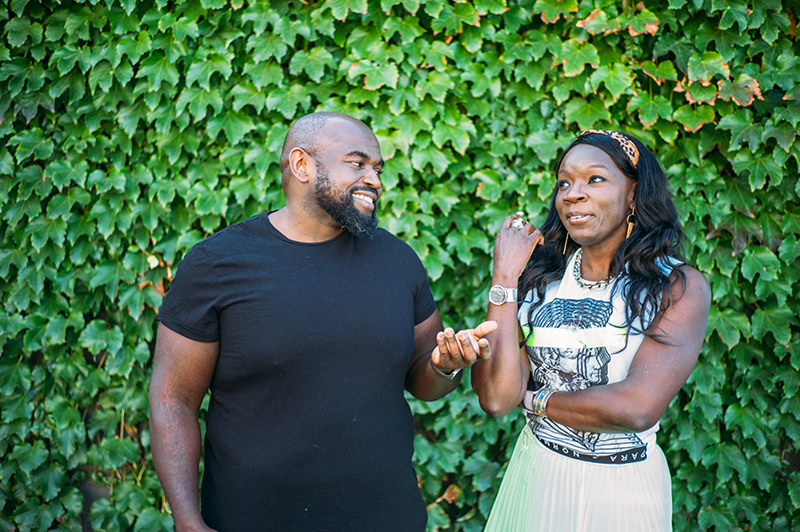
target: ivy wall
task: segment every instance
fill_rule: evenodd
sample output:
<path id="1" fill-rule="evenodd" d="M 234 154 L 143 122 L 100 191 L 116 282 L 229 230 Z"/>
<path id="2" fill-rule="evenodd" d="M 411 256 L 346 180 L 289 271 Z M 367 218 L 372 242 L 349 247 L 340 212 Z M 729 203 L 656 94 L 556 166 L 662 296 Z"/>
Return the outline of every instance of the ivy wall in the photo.
<path id="1" fill-rule="evenodd" d="M 308 0 L 304 1 L 168 0 L 0 0 L 0 510 L 0 530 L 78 530 L 84 505 L 94 531 L 171 531 L 171 518 L 151 462 L 147 395 L 154 338 L 154 318 L 180 258 L 197 241 L 229 224 L 282 204 L 278 166 L 280 145 L 291 121 L 313 110 L 339 111 L 360 117 L 376 131 L 388 162 L 380 208 L 382 225 L 411 244 L 425 262 L 441 312 L 450 326 L 474 325 L 484 316 L 494 234 L 505 215 L 516 210 L 541 223 L 554 185 L 551 169 L 559 152 L 584 128 L 612 128 L 631 132 L 653 148 L 670 177 L 686 232 L 685 258 L 706 274 L 714 291 L 707 340 L 696 369 L 664 417 L 659 437 L 673 473 L 675 530 L 800 530 L 800 282 L 800 201 L 799 168 L 800 68 L 796 4 L 787 0 L 650 0 L 646 2 L 595 0 Z M 498 420 L 484 416 L 466 378 L 455 394 L 434 403 L 412 403 L 418 419 L 415 461 L 429 509 L 430 530 L 482 530 L 523 417 L 517 412 Z"/>

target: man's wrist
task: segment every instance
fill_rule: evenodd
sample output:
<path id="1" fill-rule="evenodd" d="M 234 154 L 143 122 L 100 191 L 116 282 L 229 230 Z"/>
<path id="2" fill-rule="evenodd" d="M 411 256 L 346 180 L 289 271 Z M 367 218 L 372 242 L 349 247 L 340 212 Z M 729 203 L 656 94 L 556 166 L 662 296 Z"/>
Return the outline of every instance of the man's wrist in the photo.
<path id="1" fill-rule="evenodd" d="M 433 362 L 432 357 L 430 360 L 430 364 L 435 373 L 439 376 L 446 379 L 450 380 L 454 380 L 459 373 L 461 372 L 461 368 L 456 368 L 447 372 L 438 368 Z"/>

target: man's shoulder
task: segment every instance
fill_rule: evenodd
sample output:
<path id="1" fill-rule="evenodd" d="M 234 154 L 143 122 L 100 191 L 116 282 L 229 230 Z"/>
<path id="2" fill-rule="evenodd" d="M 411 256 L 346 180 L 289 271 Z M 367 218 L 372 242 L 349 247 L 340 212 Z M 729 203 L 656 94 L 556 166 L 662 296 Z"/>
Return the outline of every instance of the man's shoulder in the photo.
<path id="1" fill-rule="evenodd" d="M 255 215 L 247 219 L 228 226 L 216 232 L 197 243 L 194 247 L 199 248 L 212 249 L 218 247 L 224 247 L 239 239 L 258 238 L 268 236 L 270 233 L 265 222 L 268 213 L 264 212 Z"/>

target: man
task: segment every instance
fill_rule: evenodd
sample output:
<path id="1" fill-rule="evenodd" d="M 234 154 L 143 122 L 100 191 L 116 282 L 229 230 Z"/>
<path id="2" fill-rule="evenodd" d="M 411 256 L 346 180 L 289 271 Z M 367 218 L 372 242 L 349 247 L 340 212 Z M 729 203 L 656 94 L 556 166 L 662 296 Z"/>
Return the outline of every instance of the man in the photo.
<path id="1" fill-rule="evenodd" d="M 152 448 L 156 469 L 169 502 L 178 531 L 210 530 L 242 532 L 267 530 L 362 531 L 423 531 L 427 515 L 412 466 L 413 420 L 402 389 L 423 400 L 438 400 L 458 386 L 460 369 L 491 354 L 483 335 L 494 329 L 493 323 L 456 334 L 450 329 L 444 332 L 421 262 L 408 246 L 377 226 L 376 205 L 381 193 L 380 175 L 384 164 L 376 137 L 367 126 L 350 116 L 320 112 L 299 119 L 288 132 L 281 157 L 282 185 L 286 194 L 286 207 L 228 227 L 195 246 L 182 261 L 161 309 L 150 392 Z M 206 422 L 205 455 L 201 513 L 198 502 L 198 466 L 201 449 L 198 409 L 209 386 L 212 393 Z"/>

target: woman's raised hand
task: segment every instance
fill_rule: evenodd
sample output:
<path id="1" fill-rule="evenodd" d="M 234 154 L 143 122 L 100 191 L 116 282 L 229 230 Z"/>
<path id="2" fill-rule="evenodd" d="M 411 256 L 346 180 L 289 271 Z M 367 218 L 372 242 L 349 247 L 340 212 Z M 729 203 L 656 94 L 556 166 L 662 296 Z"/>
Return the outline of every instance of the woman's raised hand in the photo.
<path id="1" fill-rule="evenodd" d="M 515 283 L 523 271 L 536 245 L 542 244 L 544 240 L 542 233 L 531 224 L 523 219 L 523 213 L 518 212 L 505 218 L 501 229 L 497 235 L 494 250 L 494 278 L 507 278 Z"/>

